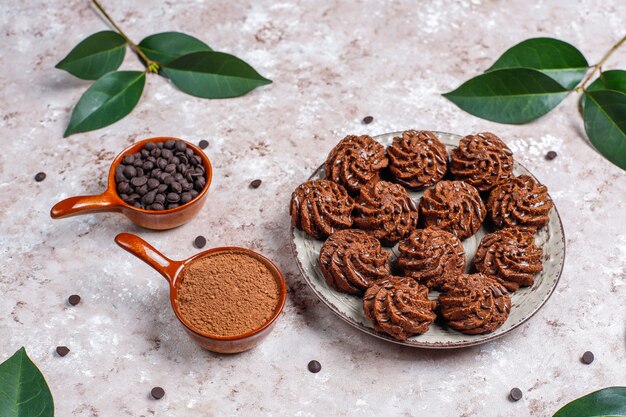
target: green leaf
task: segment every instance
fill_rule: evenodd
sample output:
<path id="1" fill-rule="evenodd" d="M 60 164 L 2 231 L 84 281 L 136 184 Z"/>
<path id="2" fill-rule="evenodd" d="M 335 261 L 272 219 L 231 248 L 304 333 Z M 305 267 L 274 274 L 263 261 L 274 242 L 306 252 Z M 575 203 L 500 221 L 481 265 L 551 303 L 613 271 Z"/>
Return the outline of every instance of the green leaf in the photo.
<path id="1" fill-rule="evenodd" d="M 65 132 L 64 137 L 77 133 L 98 129 L 111 124 L 123 118 L 135 107 L 142 93 L 145 82 L 145 73 L 140 71 L 120 71 L 107 74 L 98 80 L 83 94 L 74 108 L 69 124 Z"/>
<path id="2" fill-rule="evenodd" d="M 42 374 L 28 356 L 23 346 L 11 357 L 0 365 L 0 417 L 53 417 L 54 413 L 53 399 L 48 386 Z"/>
<path id="3" fill-rule="evenodd" d="M 178 32 L 162 32 L 144 38 L 138 45 L 148 58 L 162 65 L 168 64 L 175 59 L 194 52 L 205 51 L 211 51 L 210 47 L 200 40 L 192 36 Z"/>
<path id="4" fill-rule="evenodd" d="M 443 95 L 465 111 L 481 118 L 501 123 L 516 124 L 522 124 L 536 119 L 545 114 L 558 105 L 567 96 L 567 90 L 551 78 L 536 70 L 520 68 L 496 70 L 480 75 L 467 81 L 457 89 Z"/>
<path id="5" fill-rule="evenodd" d="M 609 70 L 601 73 L 599 77 L 592 84 L 587 87 L 586 91 L 607 90 L 613 90 L 621 92 L 626 94 L 626 71 L 622 70 Z"/>
<path id="6" fill-rule="evenodd" d="M 622 70 L 610 70 L 601 73 L 599 77 L 591 84 L 586 88 L 586 92 L 602 90 L 614 90 L 619 92 L 626 93 L 626 71 Z M 581 97 L 581 107 L 584 111 L 587 99 L 585 93 Z"/>
<path id="7" fill-rule="evenodd" d="M 609 387 L 591 393 L 575 400 L 566 405 L 557 411 L 553 417 L 606 417 L 610 416 L 615 417 L 622 416 L 626 416 L 626 387 Z"/>
<path id="8" fill-rule="evenodd" d="M 585 93 L 586 99 L 586 103 L 583 109 L 583 117 L 586 131 L 589 138 L 596 149 L 605 157 L 610 161 L 626 171 L 626 94 L 617 91 L 609 90 L 598 90 Z"/>
<path id="9" fill-rule="evenodd" d="M 271 83 L 271 81 L 261 76 L 257 71 L 244 61 L 234 56 L 224 53 L 203 51 L 183 56 L 164 66 L 163 71 L 179 89 L 191 95 L 204 98 L 227 98 L 240 96 L 260 86 Z"/>
<path id="10" fill-rule="evenodd" d="M 95 80 L 107 73 L 116 70 L 121 64 L 124 58 L 126 49 L 126 42 L 122 36 L 115 32 L 111 31 L 101 31 L 90 36 L 81 42 L 62 60 L 58 63 L 55 67 L 66 71 L 79 78 L 89 80 Z"/>
<path id="11" fill-rule="evenodd" d="M 582 79 L 587 71 L 589 66 L 587 61 L 580 51 L 570 44 L 557 39 L 549 38 L 532 38 L 524 41 L 508 49 L 486 72 L 507 68 L 526 68 L 535 69 L 549 76 L 567 89 L 573 89 Z"/>

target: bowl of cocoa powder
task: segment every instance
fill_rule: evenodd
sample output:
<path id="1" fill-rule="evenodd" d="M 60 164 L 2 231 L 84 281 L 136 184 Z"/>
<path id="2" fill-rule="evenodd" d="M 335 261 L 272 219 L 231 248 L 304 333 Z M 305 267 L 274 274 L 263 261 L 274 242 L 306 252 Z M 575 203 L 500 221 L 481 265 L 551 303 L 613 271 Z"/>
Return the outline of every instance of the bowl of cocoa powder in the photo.
<path id="1" fill-rule="evenodd" d="M 276 265 L 264 256 L 245 248 L 237 247 L 220 247 L 207 250 L 182 261 L 171 260 L 137 236 L 122 232 L 114 238 L 117 244 L 150 265 L 168 280 L 170 288 L 170 301 L 175 314 L 192 340 L 204 348 L 218 353 L 234 353 L 246 351 L 254 347 L 270 333 L 285 304 L 286 296 L 286 287 L 284 277 Z"/>

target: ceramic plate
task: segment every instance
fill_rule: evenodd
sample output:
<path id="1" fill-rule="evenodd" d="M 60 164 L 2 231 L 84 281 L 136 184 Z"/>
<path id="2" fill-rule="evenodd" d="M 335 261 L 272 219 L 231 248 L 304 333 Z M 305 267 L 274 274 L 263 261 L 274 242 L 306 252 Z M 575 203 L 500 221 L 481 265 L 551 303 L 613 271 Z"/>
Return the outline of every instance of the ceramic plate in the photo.
<path id="1" fill-rule="evenodd" d="M 320 268 L 318 258 L 323 241 L 315 239 L 292 227 L 292 248 L 301 273 L 316 295 L 339 317 L 353 326 L 373 336 L 404 345 L 425 348 L 454 348 L 481 344 L 499 337 L 511 331 L 532 317 L 544 304 L 554 291 L 561 274 L 565 253 L 565 242 L 561 220 L 555 206 L 549 214 L 549 223 L 536 234 L 536 243 L 543 248 L 543 271 L 536 276 L 534 285 L 517 291 L 511 295 L 512 309 L 506 322 L 493 333 L 482 335 L 466 335 L 443 326 L 437 321 L 430 326 L 430 330 L 421 335 L 414 336 L 405 341 L 398 341 L 384 334 L 376 332 L 363 313 L 362 298 L 337 292 L 326 283 Z M 469 272 L 478 245 L 484 235 L 491 232 L 483 225 L 476 234 L 463 241 L 467 263 L 467 272 Z M 442 132 L 433 132 L 450 150 L 457 146 L 461 136 Z M 395 132 L 378 136 L 374 138 L 386 147 L 390 144 L 394 136 L 398 136 L 402 132 Z M 516 161 L 513 173 L 517 176 L 524 174 L 533 175 Z M 321 179 L 325 177 L 324 167 L 322 164 L 309 179 Z M 408 192 L 417 203 L 424 192 Z M 398 254 L 397 246 L 384 249 L 392 252 L 392 263 Z M 429 296 L 434 300 L 439 294 L 433 290 Z"/>

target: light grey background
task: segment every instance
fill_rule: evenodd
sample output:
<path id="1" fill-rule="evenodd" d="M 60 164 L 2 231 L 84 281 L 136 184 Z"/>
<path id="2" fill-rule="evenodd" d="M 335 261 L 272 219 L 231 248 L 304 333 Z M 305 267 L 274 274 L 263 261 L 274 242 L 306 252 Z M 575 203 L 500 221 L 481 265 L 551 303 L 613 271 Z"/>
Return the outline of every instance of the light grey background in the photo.
<path id="1" fill-rule="evenodd" d="M 215 416 L 236 415 L 315 416 L 319 415 L 548 416 L 571 399 L 602 387 L 626 383 L 625 345 L 626 247 L 626 174 L 595 153 L 586 143 L 574 93 L 546 117 L 522 127 L 490 123 L 464 113 L 440 95 L 489 67 L 499 54 L 517 42 L 533 36 L 555 36 L 578 46 L 593 64 L 621 36 L 626 25 L 626 5 L 620 0 L 574 2 L 526 1 L 330 2 L 146 1 L 104 1 L 104 6 L 136 42 L 155 31 L 178 30 L 195 35 L 216 49 L 242 57 L 275 83 L 239 99 L 210 101 L 188 97 L 157 76 L 149 76 L 141 102 L 127 118 L 105 129 L 62 139 L 72 107 L 89 84 L 52 67 L 76 44 L 91 33 L 108 28 L 85 0 L 59 2 L 28 0 L 0 4 L 0 125 L 3 138 L 0 162 L 0 361 L 24 345 L 50 383 L 58 416 Z M 399 347 L 363 334 L 338 319 L 316 299 L 297 272 L 289 247 L 288 201 L 292 190 L 320 164 L 331 147 L 347 133 L 377 134 L 409 128 L 442 130 L 462 134 L 486 130 L 500 135 L 515 152 L 515 157 L 548 186 L 564 221 L 567 244 L 566 264 L 559 288 L 544 308 L 518 331 L 487 345 L 455 351 L 433 352 Z M 285 311 L 272 335 L 257 349 L 237 356 L 217 356 L 190 343 L 170 309 L 164 279 L 112 243 L 115 234 L 123 231 L 137 233 L 171 256 L 180 259 L 196 252 L 191 243 L 197 234 L 206 235 L 210 246 L 239 245 L 263 252 L 284 270 L 290 291 Z M 135 140 L 158 135 L 173 135 L 193 141 L 210 140 L 207 152 L 214 164 L 214 180 L 205 209 L 191 223 L 166 233 L 141 230 L 119 215 L 93 215 L 52 222 L 48 209 L 62 197 L 102 191 L 111 159 L 124 147 Z M 610 58 L 606 68 L 626 68 L 625 48 Z M 506 397 L 514 385 L 524 390 L 524 400 L 512 404 Z M 154 385 L 164 386 L 167 395 L 158 402 L 147 397 Z M 597 354 L 593 365 L 583 366 L 578 358 L 587 349 Z M 324 368 L 315 376 L 305 369 L 309 360 L 318 359 Z M 80 305 L 71 309 L 64 302 L 74 292 L 84 297 Z M 63 359 L 53 354 L 56 345 L 67 345 L 72 351 Z M 129 52 L 123 68 L 140 69 L 137 59 Z M 42 184 L 32 181 L 38 170 L 49 175 Z M 549 163 L 542 156 L 553 149 L 559 156 Z M 247 188 L 255 177 L 264 180 L 259 189 Z M 372 125 L 360 124 L 365 115 L 375 116 Z"/>

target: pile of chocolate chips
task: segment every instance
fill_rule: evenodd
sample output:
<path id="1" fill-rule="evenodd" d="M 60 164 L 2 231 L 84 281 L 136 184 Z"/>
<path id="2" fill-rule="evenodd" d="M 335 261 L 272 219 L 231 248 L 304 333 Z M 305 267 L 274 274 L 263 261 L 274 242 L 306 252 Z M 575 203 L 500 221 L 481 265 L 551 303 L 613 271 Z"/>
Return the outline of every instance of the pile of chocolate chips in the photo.
<path id="1" fill-rule="evenodd" d="M 161 210 L 175 208 L 190 201 L 198 195 L 206 184 L 206 171 L 201 158 L 182 140 L 169 140 L 164 142 L 148 142 L 141 151 L 125 156 L 120 165 L 116 167 L 115 174 L 116 189 L 120 197 L 127 203 L 135 207 L 150 210 Z"/>

